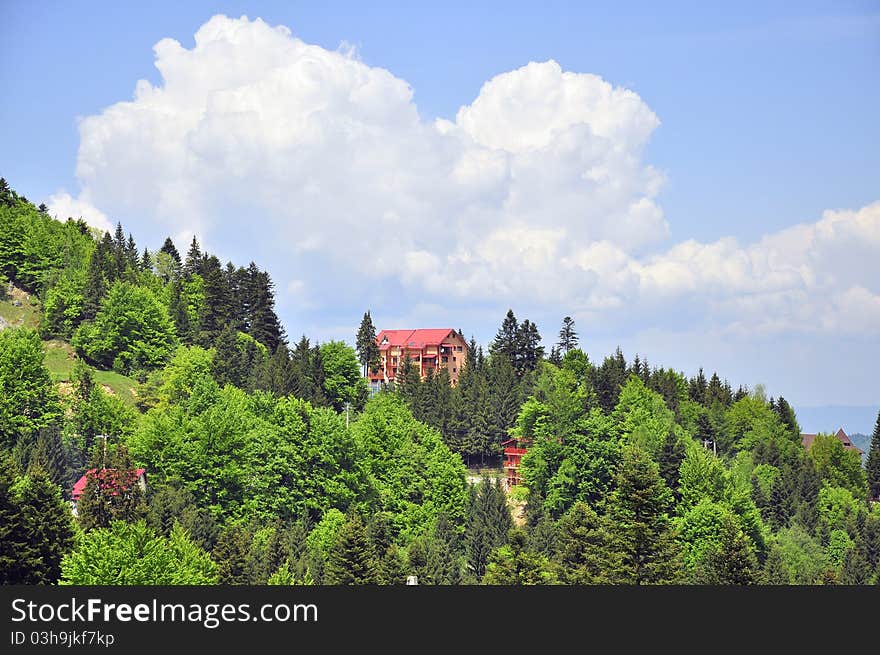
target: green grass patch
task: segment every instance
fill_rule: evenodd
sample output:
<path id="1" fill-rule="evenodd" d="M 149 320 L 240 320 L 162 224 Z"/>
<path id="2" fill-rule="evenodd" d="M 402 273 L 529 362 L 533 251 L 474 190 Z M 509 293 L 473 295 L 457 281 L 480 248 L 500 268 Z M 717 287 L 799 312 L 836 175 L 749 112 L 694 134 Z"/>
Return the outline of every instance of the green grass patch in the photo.
<path id="1" fill-rule="evenodd" d="M 30 301 L 25 299 L 23 294 L 16 293 L 12 298 L 8 297 L 0 302 L 0 315 L 10 327 L 24 327 L 34 329 L 38 328 L 41 320 L 39 304 L 32 305 Z M 22 304 L 16 307 L 13 303 L 16 300 Z"/>
<path id="2" fill-rule="evenodd" d="M 58 383 L 70 381 L 76 358 L 73 348 L 66 342 L 59 340 L 44 341 L 44 348 L 46 355 L 44 361 L 54 382 Z M 138 383 L 134 380 L 112 371 L 95 370 L 94 378 L 97 383 L 105 386 L 114 394 L 130 406 L 134 406 L 136 398 L 135 389 Z"/>

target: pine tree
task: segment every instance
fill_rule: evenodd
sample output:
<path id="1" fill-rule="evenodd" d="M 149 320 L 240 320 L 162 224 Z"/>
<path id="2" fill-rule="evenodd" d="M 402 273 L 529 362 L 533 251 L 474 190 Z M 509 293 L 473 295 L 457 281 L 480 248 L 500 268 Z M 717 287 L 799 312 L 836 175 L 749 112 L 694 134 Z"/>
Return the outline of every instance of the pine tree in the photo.
<path id="1" fill-rule="evenodd" d="M 170 237 L 167 237 L 164 242 L 161 248 L 160 247 L 160 252 L 168 254 L 176 264 L 181 265 L 181 258 L 179 253 L 173 242 Z"/>
<path id="2" fill-rule="evenodd" d="M 82 320 L 93 320 L 100 308 L 101 302 L 107 290 L 108 281 L 105 274 L 106 264 L 105 260 L 108 256 L 106 243 L 103 239 L 97 245 L 91 256 L 87 273 L 81 316 Z M 105 239 L 109 239 L 109 235 L 105 233 Z"/>
<path id="3" fill-rule="evenodd" d="M 220 386 L 231 384 L 237 387 L 243 387 L 243 379 L 247 372 L 243 370 L 241 359 L 241 352 L 238 345 L 238 332 L 231 324 L 227 324 L 220 333 L 214 343 L 214 356 L 212 362 L 212 373 L 215 379 Z"/>
<path id="4" fill-rule="evenodd" d="M 560 349 L 557 345 L 552 346 L 548 357 L 548 361 L 555 366 L 560 367 L 562 366 L 563 360 L 562 354 Z"/>
<path id="5" fill-rule="evenodd" d="M 199 313 L 199 343 L 206 347 L 210 347 L 220 334 L 227 322 L 230 312 L 230 304 L 226 280 L 219 261 L 215 256 L 210 256 L 203 261 L 202 272 L 204 300 Z"/>
<path id="6" fill-rule="evenodd" d="M 78 522 L 85 532 L 96 528 L 108 528 L 113 521 L 120 520 L 132 522 L 146 515 L 147 510 L 143 491 L 137 482 L 136 470 L 125 446 L 120 443 L 109 449 L 104 442 L 99 442 L 95 446 L 86 476 L 87 482 L 83 493 L 78 502 Z"/>
<path id="7" fill-rule="evenodd" d="M 519 324 L 512 310 L 513 309 L 509 309 L 494 339 L 490 344 L 489 351 L 492 355 L 499 353 L 505 355 L 512 364 L 516 361 L 519 343 L 518 342 Z"/>
<path id="8" fill-rule="evenodd" d="M 212 557 L 217 564 L 218 569 L 219 583 L 229 585 L 243 585 L 248 584 L 248 558 L 251 548 L 252 536 L 245 526 L 237 525 L 229 525 L 221 532 L 212 552 Z"/>
<path id="9" fill-rule="evenodd" d="M 841 569 L 840 580 L 841 584 L 848 585 L 863 585 L 868 584 L 871 573 L 863 544 L 857 542 L 847 552 Z"/>
<path id="10" fill-rule="evenodd" d="M 489 419 L 489 435 L 491 439 L 481 454 L 494 455 L 498 453 L 500 448 L 500 443 L 508 438 L 508 429 L 514 424 L 522 401 L 518 379 L 511 363 L 505 355 L 499 352 L 491 357 L 487 374 L 487 384 Z"/>
<path id="11" fill-rule="evenodd" d="M 273 353 L 279 345 L 287 343 L 285 335 L 274 309 L 275 300 L 272 281 L 268 273 L 260 271 L 252 261 L 247 270 L 247 277 L 242 292 L 246 297 L 249 314 L 248 321 L 248 332 L 253 338 L 267 347 Z"/>
<path id="12" fill-rule="evenodd" d="M 378 575 L 375 556 L 365 527 L 359 516 L 354 513 L 340 529 L 334 548 L 330 552 L 325 572 L 325 583 L 335 585 L 369 585 L 378 583 Z"/>
<path id="13" fill-rule="evenodd" d="M 142 271 L 152 272 L 153 267 L 153 263 L 151 254 L 149 250 L 145 246 L 140 262 L 140 267 Z"/>
<path id="14" fill-rule="evenodd" d="M 29 468 L 37 467 L 46 474 L 53 483 L 62 487 L 66 484 L 67 472 L 66 451 L 61 437 L 60 426 L 56 425 L 51 425 L 41 429 L 33 452 L 29 462 Z"/>
<path id="15" fill-rule="evenodd" d="M 867 478 L 870 495 L 874 499 L 880 500 L 880 411 L 877 417 L 866 464 Z"/>
<path id="16" fill-rule="evenodd" d="M 15 196 L 15 192 L 11 190 L 5 178 L 0 177 L 0 205 L 4 205 L 10 207 L 14 206 Z"/>
<path id="17" fill-rule="evenodd" d="M 376 330 L 371 318 L 369 309 L 364 315 L 356 339 L 356 348 L 360 362 L 363 368 L 363 374 L 366 378 L 368 371 L 374 371 L 378 370 L 380 352 L 379 347 L 376 341 Z"/>
<path id="18" fill-rule="evenodd" d="M 553 557 L 558 545 L 558 533 L 556 524 L 550 514 L 543 510 L 533 524 L 527 520 L 527 525 L 530 529 L 529 536 L 529 549 L 533 551 L 544 555 L 548 557 Z"/>
<path id="19" fill-rule="evenodd" d="M 764 565 L 762 574 L 761 583 L 767 585 L 790 585 L 790 574 L 781 550 L 778 546 L 774 545 L 770 550 Z"/>
<path id="20" fill-rule="evenodd" d="M 512 363 L 518 374 L 521 376 L 528 372 L 533 371 L 537 368 L 538 362 L 543 358 L 544 350 L 543 346 L 540 346 L 541 338 L 536 325 L 526 318 L 517 330 L 516 339 L 516 352 Z"/>
<path id="21" fill-rule="evenodd" d="M 35 466 L 30 469 L 20 492 L 20 507 L 25 528 L 34 556 L 27 564 L 27 576 L 19 582 L 25 584 L 56 584 L 60 577 L 62 558 L 73 549 L 74 533 L 70 509 L 62 498 L 60 490 L 39 467 Z"/>
<path id="22" fill-rule="evenodd" d="M 578 346 L 578 335 L 574 328 L 574 320 L 569 316 L 564 317 L 562 327 L 559 333 L 559 338 L 558 347 L 565 353 L 567 353 Z"/>
<path id="23" fill-rule="evenodd" d="M 188 278 L 195 274 L 200 274 L 201 272 L 202 254 L 196 236 L 194 235 L 183 266 L 183 273 Z"/>
<path id="24" fill-rule="evenodd" d="M 606 535 L 602 528 L 601 520 L 594 510 L 585 503 L 578 501 L 561 517 L 558 525 L 556 546 L 553 558 L 559 567 L 561 581 L 567 584 L 576 585 L 596 584 L 604 582 L 604 571 L 607 567 L 604 561 L 604 554 L 606 550 Z"/>
<path id="25" fill-rule="evenodd" d="M 23 514 L 20 505 L 15 496 L 15 485 L 19 473 L 17 465 L 9 454 L 0 451 L 0 585 L 19 584 L 27 576 L 27 568 L 23 563 L 33 561 L 37 556 L 36 550 L 28 538 Z"/>
<path id="26" fill-rule="evenodd" d="M 187 300 L 183 293 L 181 280 L 175 279 L 171 281 L 169 307 L 169 314 L 174 322 L 177 334 L 184 343 L 192 343 L 192 324 L 191 326 Z"/>
<path id="27" fill-rule="evenodd" d="M 304 334 L 294 348 L 291 354 L 292 386 L 291 392 L 295 397 L 308 400 L 313 398 L 315 394 L 315 383 L 312 376 L 311 353 L 311 349 L 310 342 Z"/>
<path id="28" fill-rule="evenodd" d="M 669 430 L 663 445 L 663 447 L 658 456 L 658 461 L 659 471 L 668 488 L 672 491 L 674 498 L 678 499 L 680 497 L 678 493 L 679 485 L 679 471 L 681 464 L 684 460 L 686 453 L 684 444 L 674 430 Z"/>
<path id="29" fill-rule="evenodd" d="M 478 580 L 483 578 L 490 554 L 494 549 L 507 541 L 508 534 L 513 525 L 512 518 L 506 504 L 505 495 L 497 483 L 492 483 L 485 476 L 476 488 L 472 488 L 469 515 L 465 537 L 465 549 L 469 570 Z"/>
<path id="30" fill-rule="evenodd" d="M 462 583 L 462 555 L 461 538 L 457 531 L 443 511 L 437 517 L 432 537 L 428 545 L 424 569 L 424 583 L 420 576 L 420 583 L 440 585 L 457 585 Z"/>
<path id="31" fill-rule="evenodd" d="M 527 536 L 523 529 L 515 529 L 510 531 L 508 542 L 491 553 L 483 582 L 492 585 L 544 585 L 556 583 L 556 576 L 547 557 L 529 550 Z"/>
<path id="32" fill-rule="evenodd" d="M 689 381 L 688 394 L 691 400 L 701 404 L 705 404 L 708 390 L 708 385 L 702 367 L 700 367 L 697 375 Z"/>
<path id="33" fill-rule="evenodd" d="M 608 578 L 615 583 L 638 585 L 668 583 L 676 580 L 680 571 L 678 552 L 668 514 L 672 498 L 659 473 L 658 467 L 646 452 L 634 445 L 624 449 L 622 462 L 617 475 L 617 487 L 608 500 L 608 518 L 609 546 L 605 556 Z"/>
<path id="34" fill-rule="evenodd" d="M 698 580 L 703 584 L 722 585 L 747 585 L 756 584 L 759 580 L 759 569 L 753 545 L 740 526 L 738 519 L 731 517 L 725 517 L 721 527 L 719 544 L 717 548 L 705 556 L 703 566 L 698 576 Z"/>

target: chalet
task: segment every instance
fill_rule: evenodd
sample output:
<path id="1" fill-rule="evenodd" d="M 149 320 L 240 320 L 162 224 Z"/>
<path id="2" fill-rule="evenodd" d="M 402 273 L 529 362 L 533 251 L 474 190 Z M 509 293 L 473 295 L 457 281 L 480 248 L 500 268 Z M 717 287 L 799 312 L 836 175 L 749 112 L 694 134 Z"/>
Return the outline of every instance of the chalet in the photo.
<path id="1" fill-rule="evenodd" d="M 378 390 L 384 384 L 393 383 L 405 358 L 409 358 L 414 368 L 418 370 L 422 379 L 443 368 L 448 371 L 451 384 L 455 386 L 468 355 L 467 344 L 460 333 L 450 328 L 434 329 L 382 330 L 376 337 L 380 352 L 379 365 L 376 371 L 368 370 L 368 380 L 372 390 Z"/>
<path id="2" fill-rule="evenodd" d="M 85 474 L 81 476 L 73 486 L 71 493 L 72 512 L 76 515 L 79 500 L 85 491 L 89 479 L 100 480 L 102 491 L 114 495 L 118 495 L 120 491 L 129 489 L 136 484 L 145 492 L 146 484 L 145 469 L 140 468 L 122 472 L 127 475 L 120 476 L 116 475 L 116 469 L 89 469 Z M 124 489 L 119 489 L 119 485 L 123 485 Z"/>
<path id="3" fill-rule="evenodd" d="M 855 446 L 842 428 L 841 428 L 833 435 L 843 443 L 845 449 L 857 452 L 861 458 L 864 453 L 862 450 Z M 802 433 L 801 436 L 802 443 L 805 449 L 808 450 L 812 447 L 813 443 L 817 436 L 817 434 L 810 434 Z"/>
<path id="4" fill-rule="evenodd" d="M 522 457 L 526 454 L 528 444 L 527 440 L 514 438 L 509 440 L 502 442 L 504 457 L 503 467 L 505 471 L 505 480 L 508 491 L 511 487 L 521 484 L 521 479 L 519 471 Z"/>

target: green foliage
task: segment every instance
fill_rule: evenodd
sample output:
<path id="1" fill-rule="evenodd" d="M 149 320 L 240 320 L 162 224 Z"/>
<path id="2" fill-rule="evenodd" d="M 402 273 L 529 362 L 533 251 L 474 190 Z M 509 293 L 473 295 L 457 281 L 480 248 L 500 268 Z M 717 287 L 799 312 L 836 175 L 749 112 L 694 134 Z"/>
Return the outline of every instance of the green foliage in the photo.
<path id="1" fill-rule="evenodd" d="M 760 579 L 760 571 L 753 544 L 748 536 L 742 529 L 738 520 L 732 516 L 725 516 L 722 521 L 718 535 L 718 541 L 704 556 L 705 561 L 699 572 L 698 581 L 704 584 L 721 585 L 746 585 L 757 584 Z"/>
<path id="2" fill-rule="evenodd" d="M 379 580 L 376 558 L 365 527 L 359 516 L 355 514 L 349 517 L 345 524 L 338 531 L 336 540 L 328 558 L 325 574 L 325 583 L 336 585 L 354 585 L 377 584 Z"/>
<path id="3" fill-rule="evenodd" d="M 65 557 L 62 564 L 62 584 L 75 585 L 204 585 L 217 583 L 217 568 L 209 555 L 192 543 L 183 528 L 175 527 L 168 538 L 159 537 L 142 521 L 132 524 L 117 520 L 108 528 L 94 530 L 83 536 L 72 553 Z"/>
<path id="4" fill-rule="evenodd" d="M 843 487 L 849 490 L 855 497 L 862 498 L 867 496 L 866 478 L 859 454 L 854 451 L 845 449 L 842 442 L 834 435 L 818 434 L 808 452 L 809 457 L 815 462 L 816 468 L 822 481 L 832 486 Z"/>
<path id="5" fill-rule="evenodd" d="M 631 376 L 620 392 L 618 402 L 612 414 L 620 432 L 630 443 L 637 444 L 653 456 L 657 456 L 662 449 L 668 434 L 674 430 L 674 416 L 660 395 L 646 387 L 642 380 L 635 376 Z"/>
<path id="6" fill-rule="evenodd" d="M 148 289 L 117 280 L 110 289 L 94 321 L 89 323 L 83 323 L 74 335 L 73 344 L 79 354 L 98 365 L 124 374 L 139 369 L 149 369 L 162 365 L 170 358 L 177 341 L 175 329 L 166 309 Z"/>
<path id="7" fill-rule="evenodd" d="M 506 542 L 513 523 L 504 493 L 497 481 L 493 483 L 485 476 L 478 485 L 470 490 L 470 505 L 465 536 L 465 552 L 469 571 L 478 581 L 484 577 L 491 552 Z"/>
<path id="8" fill-rule="evenodd" d="M 795 525 L 789 528 L 784 528 L 776 534 L 777 543 L 786 567 L 790 574 L 792 584 L 801 585 L 811 585 L 819 583 L 821 576 L 827 565 L 825 552 L 820 543 L 808 533 L 800 525 Z"/>
<path id="9" fill-rule="evenodd" d="M 0 329 L 0 445 L 5 449 L 12 449 L 19 440 L 30 443 L 35 440 L 40 429 L 47 427 L 60 418 L 60 409 L 56 392 L 48 371 L 43 363 L 44 355 L 41 341 L 35 331 L 24 329 Z"/>
<path id="10" fill-rule="evenodd" d="M 16 466 L 9 457 L 4 455 L 0 461 L 0 584 L 55 584 L 60 576 L 60 567 L 63 556 L 72 549 L 74 535 L 71 515 L 67 504 L 62 500 L 59 488 L 37 467 L 32 467 L 26 476 L 20 476 Z"/>
<path id="11" fill-rule="evenodd" d="M 434 524 L 439 513 L 444 512 L 451 521 L 457 524 L 463 521 L 467 510 L 467 492 L 464 467 L 459 457 L 451 452 L 443 442 L 438 432 L 416 421 L 401 399 L 391 394 L 378 394 L 368 402 L 363 412 L 351 426 L 351 431 L 371 487 L 364 499 L 357 504 L 366 516 L 378 511 L 389 512 L 394 518 L 395 531 L 405 542 L 429 530 Z"/>
<path id="12" fill-rule="evenodd" d="M 609 538 L 607 559 L 609 580 L 621 584 L 659 584 L 675 582 L 679 576 L 679 551 L 674 539 L 675 535 L 668 513 L 671 507 L 671 494 L 660 477 L 657 465 L 646 452 L 637 446 L 629 446 L 624 449 L 622 461 L 616 480 L 617 487 L 608 499 L 607 508 Z"/>
<path id="13" fill-rule="evenodd" d="M 548 559 L 545 555 L 531 551 L 528 547 L 526 533 L 520 529 L 511 530 L 508 542 L 491 553 L 483 580 L 484 584 L 495 585 L 537 585 L 556 584 L 556 575 Z"/>
<path id="14" fill-rule="evenodd" d="M 341 341 L 331 341 L 321 345 L 320 349 L 324 372 L 324 393 L 336 411 L 344 410 L 346 403 L 350 403 L 352 408 L 357 410 L 363 407 L 368 394 L 367 381 L 361 377 L 356 352 Z"/>
<path id="15" fill-rule="evenodd" d="M 559 569 L 559 578 L 564 584 L 579 585 L 596 584 L 606 582 L 604 577 L 605 569 L 604 555 L 606 547 L 607 536 L 599 516 L 590 506 L 582 502 L 576 502 L 562 517 L 559 522 L 553 559 Z"/>
<path id="16" fill-rule="evenodd" d="M 866 464 L 866 475 L 870 496 L 874 499 L 880 499 L 880 413 L 879 411 L 872 435 L 871 443 Z"/>

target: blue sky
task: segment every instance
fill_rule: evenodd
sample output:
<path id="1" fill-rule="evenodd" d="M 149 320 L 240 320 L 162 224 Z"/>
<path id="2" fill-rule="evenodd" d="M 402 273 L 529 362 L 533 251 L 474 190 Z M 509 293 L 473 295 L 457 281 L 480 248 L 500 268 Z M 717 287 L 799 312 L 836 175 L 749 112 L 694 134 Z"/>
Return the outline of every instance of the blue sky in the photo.
<path id="1" fill-rule="evenodd" d="M 880 6 L 877 2 L 645 3 L 422 3 L 406 9 L 402 3 L 191 2 L 187 3 L 8 2 L 0 3 L 0 82 L 8 92 L 0 107 L 0 173 L 30 199 L 124 223 L 145 246 L 194 232 L 224 258 L 266 266 L 279 288 L 279 311 L 291 335 L 347 339 L 367 305 L 382 323 L 452 324 L 488 342 L 508 307 L 538 322 L 549 344 L 563 315 L 574 314 L 591 357 L 601 358 L 617 344 L 690 373 L 701 364 L 743 384 L 761 383 L 801 405 L 877 405 L 880 392 L 869 363 L 880 355 L 875 301 L 879 303 L 876 201 L 880 200 L 880 84 Z M 152 47 L 167 37 L 193 52 L 194 34 L 216 14 L 252 19 L 232 37 L 219 27 L 203 40 L 237 49 L 232 61 L 270 62 L 278 70 L 299 70 L 302 54 L 283 54 L 294 39 L 320 47 L 321 88 L 378 89 L 382 99 L 337 102 L 340 94 L 315 95 L 313 108 L 299 101 L 305 78 L 285 77 L 272 94 L 255 68 L 246 81 L 222 77 L 220 45 L 187 64 L 172 47 L 160 56 Z M 443 223 L 470 235 L 433 240 L 408 236 L 392 244 L 399 256 L 381 255 L 385 244 L 339 216 L 354 212 L 394 233 Z M 173 121 L 209 98 L 223 97 L 224 109 L 168 142 L 186 141 L 193 150 L 172 161 L 159 140 L 170 133 L 155 121 Z M 325 117 L 302 132 L 277 135 L 268 122 L 230 122 L 242 106 L 264 108 L 278 100 L 281 120 L 301 110 L 304 123 L 317 107 Z M 169 80 L 195 78 L 216 80 L 200 99 L 168 93 L 112 115 L 107 108 L 133 99 L 138 79 L 162 91 Z M 345 148 L 373 163 L 345 172 L 369 176 L 370 186 L 332 175 Z M 336 252 L 346 234 L 361 240 L 382 273 L 350 263 L 364 252 Z M 621 90 L 595 107 L 559 109 L 548 98 L 594 98 Z M 517 129 L 547 123 L 557 127 L 523 145 Z M 358 135 L 337 141 L 332 126 L 351 124 Z M 242 225 L 262 225 L 263 238 L 241 238 Z M 510 243 L 533 243 L 533 248 L 509 258 Z M 586 161 L 596 188 L 579 188 Z M 798 224 L 813 226 L 810 238 L 785 231 Z M 141 105 L 159 113 L 138 128 Z M 190 161 L 174 179 L 155 173 Z M 710 270 L 739 260 L 743 265 L 714 277 Z M 307 157 L 290 150 L 308 133 Z M 362 135 L 377 133 L 392 146 L 386 150 Z M 431 183 L 454 169 L 452 187 Z M 281 24 L 293 33 L 280 39 L 270 28 Z M 164 78 L 154 64 L 163 56 L 168 63 Z M 844 212 L 820 223 L 826 210 Z M 638 94 L 635 109 L 624 91 Z M 452 127 L 434 129 L 439 117 Z M 579 203 L 596 211 L 578 214 Z"/>

